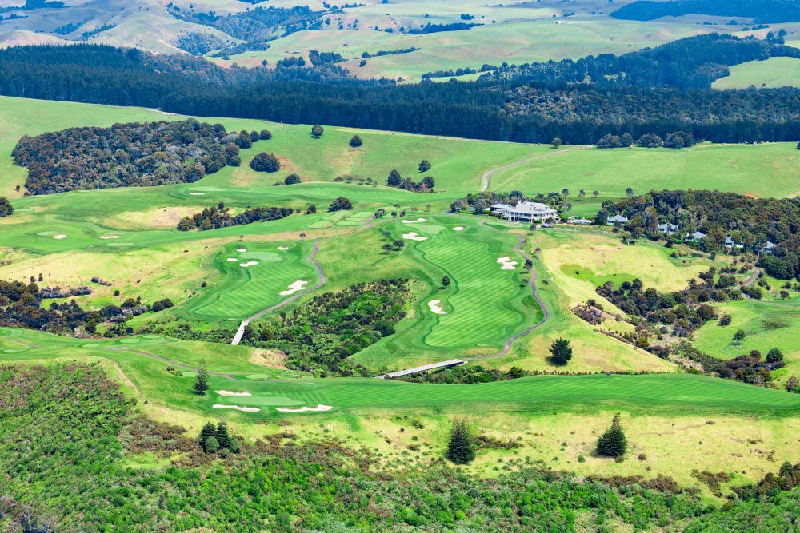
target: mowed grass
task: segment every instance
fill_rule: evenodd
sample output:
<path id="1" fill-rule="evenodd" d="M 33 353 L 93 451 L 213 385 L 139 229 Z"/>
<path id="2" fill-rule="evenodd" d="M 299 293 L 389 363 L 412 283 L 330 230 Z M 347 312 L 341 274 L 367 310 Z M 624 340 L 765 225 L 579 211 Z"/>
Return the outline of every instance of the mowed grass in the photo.
<path id="1" fill-rule="evenodd" d="M 560 191 L 566 187 L 574 196 L 583 188 L 589 197 L 596 189 L 602 195 L 623 196 L 627 187 L 633 188 L 635 193 L 644 193 L 652 189 L 708 189 L 767 197 L 784 197 L 796 195 L 800 190 L 797 179 L 800 175 L 800 153 L 796 149 L 796 143 L 772 143 L 760 145 L 724 145 L 702 144 L 682 150 L 633 148 L 608 150 L 592 149 L 575 151 L 556 157 L 543 158 L 498 172 L 491 179 L 490 190 L 505 191 L 517 188 L 526 192 L 541 192 Z"/>
<path id="2" fill-rule="evenodd" d="M 318 280 L 317 272 L 308 260 L 311 249 L 310 243 L 279 242 L 259 243 L 238 242 L 226 245 L 223 250 L 213 258 L 214 267 L 220 271 L 222 279 L 200 297 L 190 300 L 175 312 L 180 316 L 208 320 L 236 319 L 245 318 L 282 301 L 289 296 L 279 294 L 290 289 L 289 285 L 298 281 L 306 281 L 305 289 L 310 289 Z"/>
<path id="3" fill-rule="evenodd" d="M 776 57 L 761 61 L 753 61 L 730 67 L 730 76 L 716 80 L 711 86 L 716 89 L 743 89 L 752 86 L 759 88 L 773 88 L 787 86 L 796 87 L 800 86 L 800 59 L 785 57 Z"/>

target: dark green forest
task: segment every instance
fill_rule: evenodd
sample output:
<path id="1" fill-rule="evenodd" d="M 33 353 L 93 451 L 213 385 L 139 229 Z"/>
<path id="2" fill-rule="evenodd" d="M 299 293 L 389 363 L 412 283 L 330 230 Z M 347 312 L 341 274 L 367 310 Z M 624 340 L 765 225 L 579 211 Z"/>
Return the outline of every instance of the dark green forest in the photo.
<path id="1" fill-rule="evenodd" d="M 759 23 L 772 23 L 800 21 L 800 1 L 796 0 L 672 0 L 664 2 L 645 1 L 641 0 L 630 3 L 611 13 L 612 18 L 647 21 L 669 16 L 676 17 L 691 14 L 698 14 L 753 19 Z"/>

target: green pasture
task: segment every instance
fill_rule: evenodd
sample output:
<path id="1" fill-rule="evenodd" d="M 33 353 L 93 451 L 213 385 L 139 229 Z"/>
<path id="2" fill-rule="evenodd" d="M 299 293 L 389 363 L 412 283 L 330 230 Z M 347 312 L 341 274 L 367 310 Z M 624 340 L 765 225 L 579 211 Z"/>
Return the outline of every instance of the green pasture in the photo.
<path id="1" fill-rule="evenodd" d="M 743 89 L 753 86 L 760 88 L 771 88 L 787 86 L 800 87 L 800 59 L 785 57 L 775 57 L 762 61 L 754 61 L 730 67 L 730 76 L 715 81 L 711 86 L 716 89 Z"/>
<path id="2" fill-rule="evenodd" d="M 316 269 L 307 261 L 311 250 L 310 243 L 283 242 L 253 243 L 239 242 L 227 245 L 212 259 L 214 267 L 220 271 L 222 278 L 213 285 L 213 289 L 206 292 L 198 298 L 192 298 L 175 311 L 178 316 L 203 320 L 239 319 L 245 318 L 280 302 L 289 296 L 279 294 L 288 290 L 289 285 L 299 280 L 306 281 L 305 289 L 310 289 L 318 280 Z"/>
<path id="3" fill-rule="evenodd" d="M 592 149 L 573 151 L 563 155 L 539 159 L 497 172 L 492 178 L 490 190 L 506 191 L 516 188 L 525 191 L 560 191 L 566 187 L 574 197 L 582 188 L 590 197 L 596 189 L 603 195 L 623 196 L 627 187 L 632 187 L 637 194 L 654 189 L 711 189 L 767 197 L 783 197 L 796 195 L 800 190 L 796 181 L 800 173 L 800 154 L 796 149 L 796 143 L 770 143 L 761 145 L 724 145 L 702 144 L 682 150 L 633 148 L 608 150 Z"/>

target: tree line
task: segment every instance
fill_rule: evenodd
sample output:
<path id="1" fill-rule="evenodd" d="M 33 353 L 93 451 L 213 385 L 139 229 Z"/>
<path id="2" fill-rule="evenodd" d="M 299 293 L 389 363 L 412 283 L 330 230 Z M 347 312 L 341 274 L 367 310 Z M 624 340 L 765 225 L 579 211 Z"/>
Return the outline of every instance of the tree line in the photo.
<path id="1" fill-rule="evenodd" d="M 218 206 L 212 206 L 190 216 L 183 217 L 177 226 L 178 231 L 189 231 L 196 229 L 203 231 L 241 225 L 245 225 L 261 221 L 272 221 L 281 219 L 291 215 L 295 211 L 291 208 L 275 207 L 268 207 L 248 208 L 236 215 L 231 215 L 229 207 L 225 206 L 224 202 L 219 202 Z"/>

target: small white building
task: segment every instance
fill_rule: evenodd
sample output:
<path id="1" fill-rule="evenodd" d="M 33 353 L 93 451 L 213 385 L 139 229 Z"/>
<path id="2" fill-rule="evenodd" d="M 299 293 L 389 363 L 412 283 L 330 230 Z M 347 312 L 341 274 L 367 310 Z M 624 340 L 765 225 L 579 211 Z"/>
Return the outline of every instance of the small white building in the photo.
<path id="1" fill-rule="evenodd" d="M 658 231 L 663 234 L 668 235 L 673 235 L 678 230 L 678 226 L 670 223 L 663 224 L 658 224 Z"/>
<path id="2" fill-rule="evenodd" d="M 607 220 L 607 225 L 609 225 L 613 226 L 613 225 L 626 223 L 628 220 L 628 218 L 624 216 L 620 215 L 614 215 L 616 216 L 609 217 Z"/>
<path id="3" fill-rule="evenodd" d="M 695 233 L 687 233 L 685 236 L 684 241 L 687 242 L 698 242 L 706 237 L 706 234 L 698 231 L 693 232 Z"/>
<path id="4" fill-rule="evenodd" d="M 556 218 L 558 215 L 558 211 L 544 204 L 535 202 L 521 201 L 515 206 L 504 204 L 496 204 L 491 206 L 491 214 L 502 216 L 505 220 L 525 222 L 540 221 L 550 218 Z"/>

